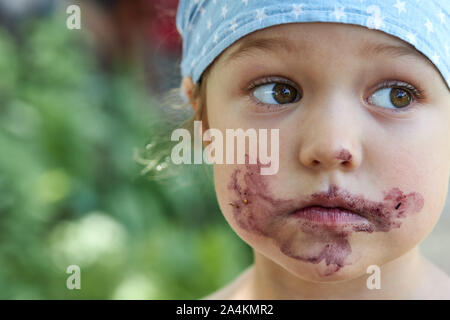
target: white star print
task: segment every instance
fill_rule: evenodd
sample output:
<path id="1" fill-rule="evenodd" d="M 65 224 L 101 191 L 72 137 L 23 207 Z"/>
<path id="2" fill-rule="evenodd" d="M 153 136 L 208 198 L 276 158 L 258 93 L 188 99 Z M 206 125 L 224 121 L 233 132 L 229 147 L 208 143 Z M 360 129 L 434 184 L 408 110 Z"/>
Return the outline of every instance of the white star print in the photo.
<path id="1" fill-rule="evenodd" d="M 203 57 L 206 53 L 206 47 L 203 47 L 202 50 L 201 54 Z"/>
<path id="2" fill-rule="evenodd" d="M 212 25 L 212 23 L 210 19 L 208 19 L 207 24 L 207 30 L 210 30 Z"/>
<path id="3" fill-rule="evenodd" d="M 216 45 L 218 41 L 218 36 L 217 31 L 214 35 L 213 41 Z"/>
<path id="4" fill-rule="evenodd" d="M 439 12 L 439 17 L 442 24 L 446 23 L 445 22 L 445 15 L 441 9 Z"/>
<path id="5" fill-rule="evenodd" d="M 201 16 L 203 16 L 205 12 L 205 10 L 202 6 L 200 9 Z"/>
<path id="6" fill-rule="evenodd" d="M 405 6 L 405 2 L 403 2 L 399 0 L 397 0 L 396 4 L 393 6 L 396 7 L 398 10 L 398 14 L 399 14 L 404 11 L 406 12 Z"/>
<path id="7" fill-rule="evenodd" d="M 267 16 L 264 12 L 265 8 L 261 8 L 263 9 L 259 9 L 255 10 L 257 11 L 256 19 L 258 19 L 260 23 L 261 23 L 263 19 L 267 17 Z"/>
<path id="8" fill-rule="evenodd" d="M 303 8 L 304 4 L 293 4 L 293 7 L 292 12 L 295 16 L 297 19 L 298 15 L 299 15 L 303 13 Z"/>
<path id="9" fill-rule="evenodd" d="M 242 0 L 243 4 L 244 2 L 246 6 L 248 4 L 248 0 Z"/>
<path id="10" fill-rule="evenodd" d="M 382 27 L 384 23 L 383 22 L 383 18 L 380 16 L 375 16 L 374 19 L 374 26 L 377 30 L 378 29 Z"/>
<path id="11" fill-rule="evenodd" d="M 384 24 L 383 18 L 381 14 L 381 10 L 379 6 L 373 5 L 372 5 L 367 8 L 367 13 L 371 14 L 371 15 L 367 20 L 367 27 L 373 29 L 380 29 Z"/>
<path id="12" fill-rule="evenodd" d="M 408 38 L 408 41 L 414 45 L 416 45 L 417 41 L 416 38 L 417 34 L 414 34 L 409 32 L 406 37 Z"/>
<path id="13" fill-rule="evenodd" d="M 238 25 L 237 26 L 236 19 L 235 19 L 231 22 L 230 29 L 230 31 L 231 29 L 233 33 L 234 32 Z"/>
<path id="14" fill-rule="evenodd" d="M 224 18 L 225 18 L 228 11 L 227 6 L 225 5 L 224 6 L 223 5 L 221 9 L 221 13 L 223 17 Z"/>
<path id="15" fill-rule="evenodd" d="M 433 62 L 437 65 L 439 65 L 439 60 L 440 58 L 435 52 L 431 58 Z"/>
<path id="16" fill-rule="evenodd" d="M 192 30 L 193 29 L 193 25 L 194 24 L 190 23 L 188 25 L 188 30 Z"/>
<path id="17" fill-rule="evenodd" d="M 426 22 L 425 25 L 427 29 L 428 33 L 431 32 L 433 32 L 433 26 L 430 20 L 429 21 L 428 17 Z"/>
<path id="18" fill-rule="evenodd" d="M 200 39 L 200 35 L 197 35 L 196 38 L 195 42 L 197 43 L 195 44 L 199 44 Z"/>
<path id="19" fill-rule="evenodd" d="M 346 14 L 344 12 L 345 9 L 344 6 L 343 6 L 339 8 L 335 5 L 334 8 L 334 12 L 332 13 L 336 18 L 337 20 L 341 20 L 341 18 L 346 16 Z"/>

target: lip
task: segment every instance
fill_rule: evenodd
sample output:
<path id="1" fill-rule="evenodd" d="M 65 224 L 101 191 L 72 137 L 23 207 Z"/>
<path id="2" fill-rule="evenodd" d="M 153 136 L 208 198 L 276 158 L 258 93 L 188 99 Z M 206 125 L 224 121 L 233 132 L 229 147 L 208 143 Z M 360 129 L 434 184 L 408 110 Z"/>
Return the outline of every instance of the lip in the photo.
<path id="1" fill-rule="evenodd" d="M 293 214 L 297 217 L 303 219 L 308 220 L 314 223 L 320 224 L 324 224 L 332 226 L 334 225 L 361 224 L 367 224 L 368 220 L 364 217 L 354 212 L 341 207 L 327 207 L 315 205 L 314 206 L 310 206 L 297 210 Z"/>
<path id="2" fill-rule="evenodd" d="M 372 231 L 372 223 L 371 221 L 376 212 L 370 212 L 371 209 L 366 207 L 362 201 L 358 201 L 358 197 L 346 194 L 345 197 L 339 194 L 318 192 L 309 197 L 311 200 L 291 212 L 293 216 L 314 225 L 320 225 L 332 227 L 344 227 L 351 226 L 354 231 Z"/>

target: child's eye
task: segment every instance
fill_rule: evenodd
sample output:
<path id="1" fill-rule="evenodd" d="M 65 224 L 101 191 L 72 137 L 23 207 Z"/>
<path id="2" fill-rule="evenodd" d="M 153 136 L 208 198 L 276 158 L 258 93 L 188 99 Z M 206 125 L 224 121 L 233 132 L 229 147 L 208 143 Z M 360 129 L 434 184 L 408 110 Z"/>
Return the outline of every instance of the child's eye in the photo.
<path id="1" fill-rule="evenodd" d="M 255 88 L 253 92 L 254 97 L 260 101 L 266 104 L 286 104 L 293 103 L 299 100 L 300 96 L 298 90 L 292 86 L 288 84 L 284 83 L 270 83 L 268 84 L 260 85 Z"/>
<path id="2" fill-rule="evenodd" d="M 413 98 L 415 95 L 420 96 L 420 92 L 412 86 L 408 84 L 403 85 L 401 84 L 395 84 L 384 83 L 383 88 L 379 89 L 372 94 L 369 98 L 370 103 L 384 108 L 393 109 L 400 109 L 408 107 L 412 103 L 414 99 Z"/>

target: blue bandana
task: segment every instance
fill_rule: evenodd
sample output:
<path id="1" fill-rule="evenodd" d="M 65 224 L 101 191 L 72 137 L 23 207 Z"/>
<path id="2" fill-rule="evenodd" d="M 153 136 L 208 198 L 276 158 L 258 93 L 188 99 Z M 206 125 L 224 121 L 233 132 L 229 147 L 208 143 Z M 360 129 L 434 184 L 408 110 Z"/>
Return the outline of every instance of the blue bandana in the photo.
<path id="1" fill-rule="evenodd" d="M 183 56 L 181 66 L 182 76 L 191 76 L 194 82 L 198 81 L 203 72 L 213 61 L 222 52 L 240 38 L 254 31 L 275 25 L 298 22 L 330 22 L 360 25 L 372 29 L 377 29 L 397 37 L 409 43 L 431 60 L 440 72 L 450 88 L 450 57 L 449 53 L 450 45 L 450 0 L 341 0 L 195 0 L 180 0 L 176 19 L 177 27 L 183 39 Z"/>

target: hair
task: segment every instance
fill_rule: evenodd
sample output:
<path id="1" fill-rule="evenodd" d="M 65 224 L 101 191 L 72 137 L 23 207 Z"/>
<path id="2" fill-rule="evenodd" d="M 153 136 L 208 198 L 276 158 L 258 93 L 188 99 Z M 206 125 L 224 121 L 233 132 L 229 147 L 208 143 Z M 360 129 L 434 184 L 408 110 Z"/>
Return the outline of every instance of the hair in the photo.
<path id="1" fill-rule="evenodd" d="M 194 86 L 193 92 L 193 96 L 194 100 L 198 100 L 198 104 L 195 112 L 193 118 L 190 119 L 189 122 L 192 126 L 194 120 L 202 120 L 203 117 L 207 118 L 206 99 L 206 93 L 207 79 L 209 72 L 210 68 L 208 67 L 202 75 L 199 80 Z"/>
<path id="2" fill-rule="evenodd" d="M 170 157 L 172 148 L 178 142 L 170 141 L 172 131 L 178 128 L 183 128 L 188 130 L 191 135 L 191 143 L 193 142 L 194 134 L 194 121 L 200 121 L 207 118 L 206 89 L 208 75 L 211 67 L 208 67 L 199 79 L 194 85 L 192 92 L 192 96 L 193 100 L 197 101 L 194 113 L 190 102 L 186 99 L 183 88 L 179 87 L 170 90 L 156 99 L 159 106 L 155 121 L 150 124 L 150 137 L 144 150 L 135 149 L 134 160 L 145 167 L 140 172 L 152 179 L 164 179 L 172 177 L 178 174 L 182 166 L 173 164 Z"/>

